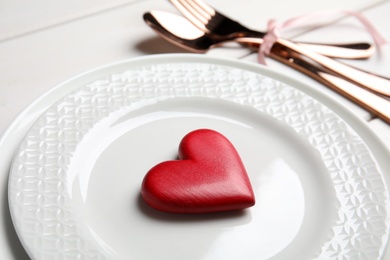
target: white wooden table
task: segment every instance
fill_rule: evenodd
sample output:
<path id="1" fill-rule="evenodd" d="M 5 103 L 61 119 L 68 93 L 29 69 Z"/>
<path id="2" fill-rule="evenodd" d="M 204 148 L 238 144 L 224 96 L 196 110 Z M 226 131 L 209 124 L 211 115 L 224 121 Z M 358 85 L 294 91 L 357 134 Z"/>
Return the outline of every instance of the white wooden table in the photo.
<path id="1" fill-rule="evenodd" d="M 61 82 L 81 72 L 112 62 L 146 55 L 162 53 L 184 53 L 185 51 L 159 38 L 144 22 L 142 18 L 143 13 L 155 9 L 177 12 L 168 1 L 159 0 L 115 0 L 111 1 L 97 0 L 93 1 L 61 0 L 54 1 L 42 0 L 29 1 L 25 0 L 2 0 L 0 4 L 0 135 L 4 134 L 7 128 L 22 110 L 35 99 Z M 268 19 L 273 18 L 283 21 L 290 17 L 313 11 L 332 9 L 344 9 L 360 11 L 372 22 L 385 37 L 390 40 L 390 0 L 332 0 L 322 1 L 300 0 L 296 1 L 280 0 L 267 1 L 249 0 L 234 1 L 210 0 L 209 3 L 224 13 L 233 17 L 252 28 L 264 29 Z M 368 34 L 355 18 L 346 18 L 322 25 L 314 30 L 307 28 L 287 33 L 286 36 L 296 40 L 331 42 L 372 41 Z M 327 93 L 343 104 L 368 123 L 369 127 L 377 134 L 390 149 L 390 125 L 381 120 L 320 84 L 305 76 L 272 60 L 267 60 L 270 67 L 309 84 Z M 0 229 L 0 233 L 7 233 L 7 239 L 0 238 L 0 259 L 23 259 L 27 258 L 13 230 L 9 216 L 4 216 Z M 368 60 L 348 61 L 352 65 L 390 77 L 390 43 L 382 47 L 381 51 Z M 226 49 L 215 49 L 205 55 L 227 56 L 256 63 L 256 55 L 245 50 L 233 51 Z M 7 207 L 5 186 L 1 186 L 1 208 Z"/>

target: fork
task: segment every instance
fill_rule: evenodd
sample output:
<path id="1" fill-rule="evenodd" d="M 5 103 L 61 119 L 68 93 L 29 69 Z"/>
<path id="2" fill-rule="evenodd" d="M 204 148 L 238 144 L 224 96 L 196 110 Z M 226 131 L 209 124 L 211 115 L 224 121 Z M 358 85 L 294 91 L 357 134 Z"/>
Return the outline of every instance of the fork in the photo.
<path id="1" fill-rule="evenodd" d="M 231 38 L 236 37 L 262 38 L 267 34 L 263 32 L 250 29 L 224 15 L 205 3 L 199 0 L 169 0 L 180 12 L 198 28 L 207 33 L 217 36 L 227 37 Z M 356 43 L 354 44 L 311 44 L 310 49 L 327 56 L 339 58 L 352 59 L 365 59 L 371 56 L 374 49 L 369 43 Z M 343 47 L 341 52 L 339 47 Z"/>
<path id="2" fill-rule="evenodd" d="M 277 54 L 277 52 L 298 53 L 308 58 L 319 65 L 325 67 L 332 73 L 337 76 L 367 89 L 369 89 L 390 97 L 390 79 L 385 77 L 358 69 L 326 57 L 285 39 L 279 38 L 273 46 L 270 53 Z M 215 35 L 224 36 L 233 34 L 239 37 L 250 37 L 263 38 L 266 33 L 251 30 L 236 22 L 215 10 L 214 8 L 200 0 L 170 0 L 183 15 L 199 28 Z"/>
<path id="3" fill-rule="evenodd" d="M 181 13 L 195 25 L 200 29 L 208 33 L 211 33 L 222 36 L 228 36 L 226 35 L 241 37 L 246 37 L 263 38 L 267 33 L 260 31 L 251 29 L 230 18 L 223 14 L 219 12 L 214 8 L 207 4 L 201 0 L 169 0 Z"/>

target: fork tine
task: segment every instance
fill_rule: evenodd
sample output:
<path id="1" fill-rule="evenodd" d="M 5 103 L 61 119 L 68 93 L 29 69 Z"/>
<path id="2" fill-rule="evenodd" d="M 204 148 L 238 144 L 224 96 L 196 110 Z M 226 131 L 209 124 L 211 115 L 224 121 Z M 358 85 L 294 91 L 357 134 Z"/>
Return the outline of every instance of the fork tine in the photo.
<path id="1" fill-rule="evenodd" d="M 208 15 L 203 11 L 198 8 L 192 1 L 182 0 L 178 0 L 187 10 L 189 12 L 195 17 L 203 23 L 206 24 L 210 18 L 210 17 L 211 16 L 207 17 Z"/>
<path id="2" fill-rule="evenodd" d="M 201 9 L 211 17 L 215 15 L 216 14 L 216 10 L 209 5 L 204 2 L 200 0 L 188 0 L 190 1 L 194 4 L 196 4 L 199 9 Z"/>
<path id="3" fill-rule="evenodd" d="M 196 26 L 203 31 L 207 33 L 211 33 L 222 37 L 238 33 L 252 31 L 233 20 L 221 14 L 211 6 L 201 0 L 170 0 L 182 13 L 185 16 Z M 261 37 L 265 34 L 261 33 L 257 33 L 256 35 Z"/>
<path id="4" fill-rule="evenodd" d="M 191 11 L 194 15 L 196 12 L 198 18 L 199 16 L 203 17 L 205 23 L 207 20 L 207 22 L 212 18 L 212 14 L 206 9 L 204 8 L 203 4 L 196 1 L 190 0 L 181 0 L 184 1 L 189 5 L 191 6 Z"/>
<path id="5" fill-rule="evenodd" d="M 195 10 L 186 2 L 182 0 L 170 0 L 170 1 L 181 13 L 197 27 L 204 31 L 209 33 L 210 32 L 206 27 L 207 22 L 208 22 L 205 18 L 201 17 L 200 18 L 196 11 L 195 14 L 191 11 Z"/>

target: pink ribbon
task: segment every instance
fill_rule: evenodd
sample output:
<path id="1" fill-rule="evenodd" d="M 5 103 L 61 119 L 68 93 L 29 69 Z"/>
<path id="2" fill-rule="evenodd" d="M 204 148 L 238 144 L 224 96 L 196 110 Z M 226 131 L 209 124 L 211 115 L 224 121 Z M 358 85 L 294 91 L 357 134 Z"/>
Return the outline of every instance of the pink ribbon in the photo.
<path id="1" fill-rule="evenodd" d="M 364 17 L 361 13 L 352 11 L 331 11 L 325 11 L 315 12 L 303 15 L 298 16 L 291 18 L 284 22 L 280 24 L 274 19 L 269 20 L 267 26 L 267 32 L 263 39 L 264 40 L 259 49 L 258 54 L 258 62 L 262 64 L 266 65 L 265 56 L 268 56 L 274 43 L 281 37 L 281 30 L 285 28 L 293 27 L 303 23 L 307 21 L 312 21 L 320 17 L 327 16 L 338 13 L 342 13 L 354 16 L 366 27 L 366 29 L 373 39 L 377 47 L 386 43 L 387 42 L 384 38 L 369 21 L 368 19 Z"/>

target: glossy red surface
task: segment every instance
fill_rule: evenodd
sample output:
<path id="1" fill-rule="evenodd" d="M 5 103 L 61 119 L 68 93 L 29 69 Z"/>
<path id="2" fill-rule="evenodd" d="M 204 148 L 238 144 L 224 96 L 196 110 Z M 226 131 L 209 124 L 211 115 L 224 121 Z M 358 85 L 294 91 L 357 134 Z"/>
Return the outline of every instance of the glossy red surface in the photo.
<path id="1" fill-rule="evenodd" d="M 143 198 L 149 206 L 161 211 L 177 213 L 198 213 L 213 212 L 243 209 L 255 205 L 255 200 L 254 195 L 247 172 L 237 151 L 228 139 L 219 133 L 215 131 L 207 129 L 200 129 L 189 133 L 182 140 L 179 146 L 179 160 L 166 161 L 159 164 L 150 169 L 144 178 L 141 191 Z"/>

